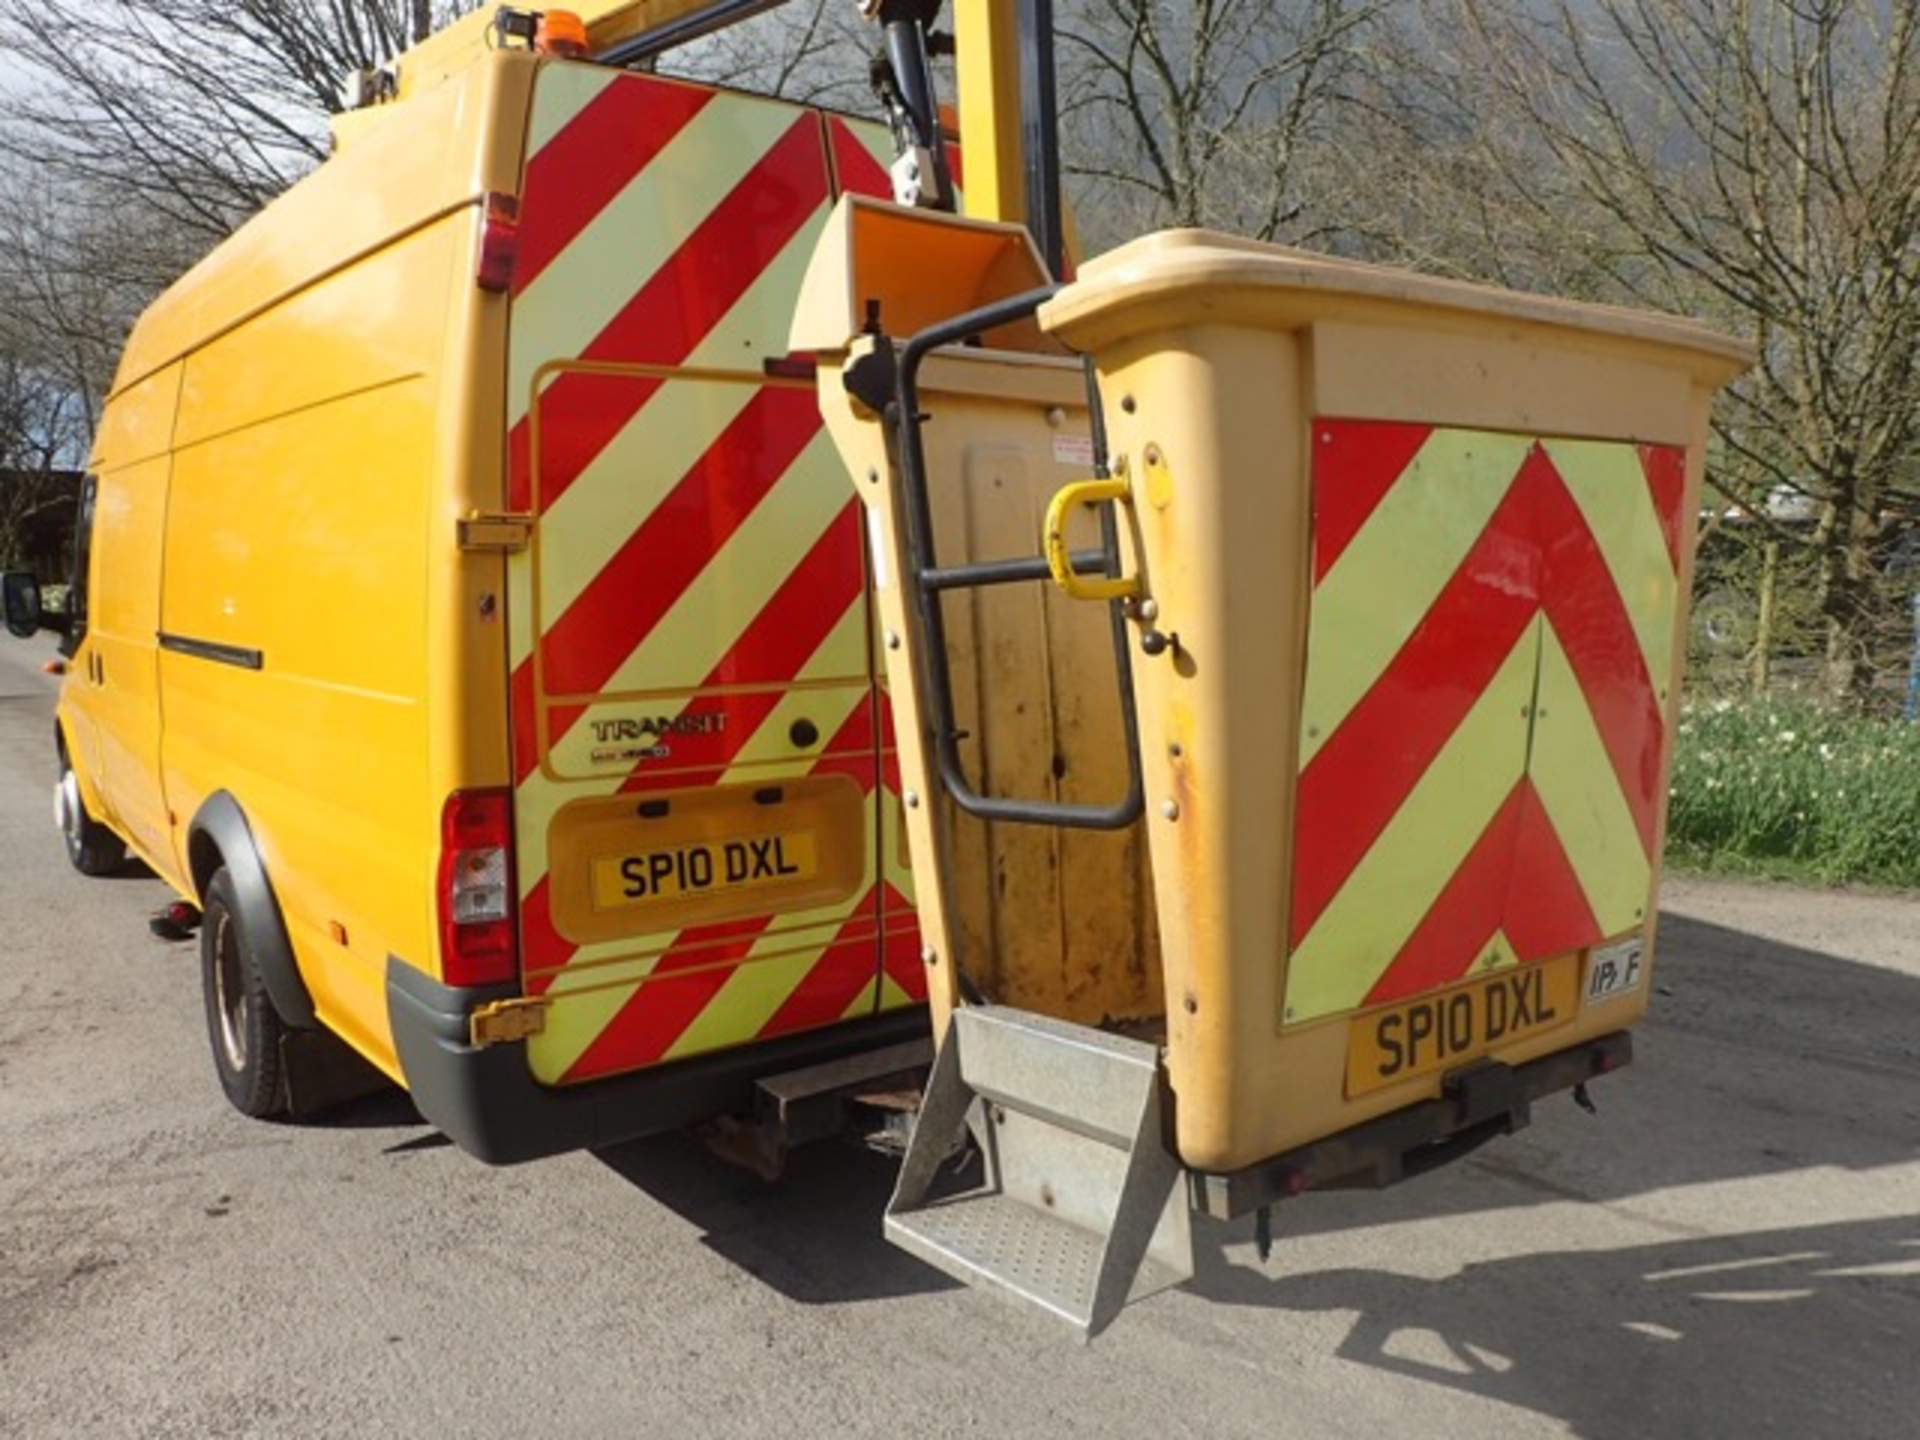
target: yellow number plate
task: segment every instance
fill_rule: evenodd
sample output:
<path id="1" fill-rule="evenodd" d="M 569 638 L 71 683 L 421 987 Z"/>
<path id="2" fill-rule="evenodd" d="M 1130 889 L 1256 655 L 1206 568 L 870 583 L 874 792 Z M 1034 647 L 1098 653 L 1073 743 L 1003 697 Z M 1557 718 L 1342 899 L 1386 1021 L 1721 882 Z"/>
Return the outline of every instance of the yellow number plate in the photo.
<path id="1" fill-rule="evenodd" d="M 1467 1063 L 1499 1048 L 1542 1033 L 1574 1019 L 1578 1004 L 1579 956 L 1573 954 L 1543 963 L 1505 969 L 1480 979 L 1356 1016 L 1350 1023 L 1345 1094 L 1351 1097 Z"/>
<path id="2" fill-rule="evenodd" d="M 699 841 L 651 850 L 595 857 L 590 871 L 594 909 L 601 910 L 689 899 L 754 887 L 808 880 L 818 875 L 819 865 L 815 835 L 808 830 L 764 836 Z"/>

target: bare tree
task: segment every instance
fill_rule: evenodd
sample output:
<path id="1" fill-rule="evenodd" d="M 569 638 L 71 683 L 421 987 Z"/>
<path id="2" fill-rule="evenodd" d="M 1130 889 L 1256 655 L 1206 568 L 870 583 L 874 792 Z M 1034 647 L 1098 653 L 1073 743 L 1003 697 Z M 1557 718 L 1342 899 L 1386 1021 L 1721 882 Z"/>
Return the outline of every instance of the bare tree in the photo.
<path id="1" fill-rule="evenodd" d="M 1062 78 L 1062 148 L 1065 167 L 1079 182 L 1087 228 L 1106 241 L 1162 224 L 1214 226 L 1262 239 L 1315 234 L 1322 218 L 1305 212 L 1298 182 L 1306 153 L 1330 132 L 1346 85 L 1362 59 L 1361 43 L 1385 0 L 1085 0 L 1060 9 L 1058 41 Z"/>
<path id="2" fill-rule="evenodd" d="M 43 507 L 46 486 L 81 462 L 128 329 L 147 302 L 200 253 L 325 154 L 324 114 L 339 105 L 336 83 L 349 69 L 390 55 L 475 0 L 247 0 L 223 7 L 204 0 L 122 0 L 84 7 L 67 0 L 0 0 L 0 18 L 34 88 L 0 120 L 0 391 L 0 467 L 8 481 L 0 505 L 0 547 L 18 546 L 24 516 Z"/>
<path id="3" fill-rule="evenodd" d="M 57 376 L 22 356 L 0 353 L 0 568 L 31 568 L 53 579 L 75 493 L 73 469 L 85 434 L 79 415 L 82 408 L 79 397 L 60 382 Z"/>
<path id="4" fill-rule="evenodd" d="M 39 83 L 15 104 L 0 134 L 0 148 L 142 201 L 170 220 L 217 239 L 326 154 L 325 115 L 341 106 L 340 83 L 353 70 L 391 56 L 453 15 L 475 8 L 476 0 L 138 0 L 81 4 L 76 0 L 0 0 L 0 22 L 7 27 L 10 48 Z"/>
<path id="5" fill-rule="evenodd" d="M 858 8 L 848 0 L 794 0 L 660 57 L 660 71 L 762 94 L 857 113 L 878 114 L 868 78 L 868 57 L 880 39 L 877 27 L 862 20 Z"/>
<path id="6" fill-rule="evenodd" d="M 53 177 L 0 167 L 0 561 L 34 564 L 44 572 L 70 530 L 74 472 L 81 467 L 128 328 L 152 294 L 183 268 L 202 242 L 150 216 L 142 220 L 119 194 L 60 184 Z"/>
<path id="7" fill-rule="evenodd" d="M 26 359 L 76 400 L 83 436 L 96 421 L 98 400 L 106 393 L 128 329 L 152 295 L 186 267 L 204 246 L 202 237 L 140 210 L 116 192 L 0 167 L 0 342 L 0 356 Z"/>
<path id="8" fill-rule="evenodd" d="M 0 282 L 0 301 L 6 308 L 0 319 L 0 567 L 46 569 L 58 542 L 49 545 L 43 537 L 57 533 L 73 499 L 72 475 L 81 458 L 89 429 L 86 396 L 72 384 L 63 356 L 49 347 L 27 311 L 16 304 L 12 274 Z"/>
<path id="9" fill-rule="evenodd" d="M 1757 528 L 1772 526 L 1782 547 L 1810 547 L 1824 633 L 1825 687 L 1835 700 L 1861 700 L 1870 681 L 1869 639 L 1892 599 L 1876 581 L 1896 527 L 1914 524 L 1920 483 L 1920 0 L 1439 0 L 1422 32 L 1429 108 L 1416 118 L 1423 151 L 1402 149 L 1428 186 L 1423 205 L 1451 205 L 1448 223 L 1414 228 L 1457 267 L 1511 281 L 1516 258 L 1559 270 L 1553 288 L 1706 315 L 1757 340 L 1760 364 L 1720 410 L 1714 479 Z M 1775 524 L 1783 496 L 1810 501 L 1814 523 Z"/>

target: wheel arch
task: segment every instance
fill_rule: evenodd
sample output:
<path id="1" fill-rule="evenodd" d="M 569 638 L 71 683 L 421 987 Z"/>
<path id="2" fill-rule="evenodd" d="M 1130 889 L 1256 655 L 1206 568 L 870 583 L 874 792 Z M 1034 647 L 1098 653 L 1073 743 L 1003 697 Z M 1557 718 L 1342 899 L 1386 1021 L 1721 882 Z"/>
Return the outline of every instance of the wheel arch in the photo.
<path id="1" fill-rule="evenodd" d="M 53 736 L 55 744 L 56 764 L 62 769 L 71 769 L 80 785 L 83 797 L 93 802 L 97 814 L 101 807 L 99 803 L 100 797 L 95 784 L 95 778 L 87 766 L 75 763 L 76 749 L 64 718 L 56 716 L 53 726 Z"/>
<path id="2" fill-rule="evenodd" d="M 240 923 L 253 949 L 263 983 L 277 1013 L 286 1025 L 304 1030 L 317 1024 L 312 998 L 298 970 L 287 929 L 270 880 L 244 812 L 229 791 L 219 791 L 205 801 L 189 826 L 187 853 L 189 871 L 196 896 L 203 900 L 214 875 L 224 866 L 231 879 Z"/>

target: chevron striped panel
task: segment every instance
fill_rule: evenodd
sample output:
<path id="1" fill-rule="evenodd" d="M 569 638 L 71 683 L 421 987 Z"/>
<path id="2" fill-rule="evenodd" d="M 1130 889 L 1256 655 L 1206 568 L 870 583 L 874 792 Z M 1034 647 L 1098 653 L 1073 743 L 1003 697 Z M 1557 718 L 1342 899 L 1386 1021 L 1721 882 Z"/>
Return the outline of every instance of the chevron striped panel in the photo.
<path id="1" fill-rule="evenodd" d="M 1285 1019 L 1291 1024 L 1404 999 L 1490 969 L 1547 960 L 1639 926 L 1650 890 L 1659 822 L 1680 546 L 1684 453 L 1677 449 L 1382 423 L 1324 420 L 1315 425 L 1311 612 L 1298 784 Z"/>
<path id="2" fill-rule="evenodd" d="M 511 703 L 525 988 L 552 1001 L 528 1055 L 543 1082 L 572 1083 L 822 1025 L 925 999 L 909 880 L 891 854 L 899 788 L 875 668 L 859 506 L 823 432 L 810 384 L 769 378 L 764 362 L 781 357 L 804 268 L 839 189 L 885 187 L 874 130 L 796 107 L 667 80 L 574 66 L 547 66 L 538 83 L 524 180 L 508 366 L 509 502 L 536 517 L 533 545 L 510 561 Z M 635 795 L 826 780 L 852 782 L 868 817 L 859 879 L 842 899 L 645 933 L 581 933 L 556 895 L 548 848 L 565 807 Z M 660 729 L 642 745 L 607 742 L 638 714 Z"/>

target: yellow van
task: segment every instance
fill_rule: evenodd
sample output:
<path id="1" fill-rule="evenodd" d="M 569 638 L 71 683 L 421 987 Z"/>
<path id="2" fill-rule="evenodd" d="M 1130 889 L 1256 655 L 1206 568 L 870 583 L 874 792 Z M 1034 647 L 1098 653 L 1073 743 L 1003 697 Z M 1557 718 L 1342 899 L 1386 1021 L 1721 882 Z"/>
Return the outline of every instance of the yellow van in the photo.
<path id="1" fill-rule="evenodd" d="M 840 194 L 890 194 L 885 129 L 804 107 L 500 45 L 401 105 L 365 113 L 338 152 L 160 297 L 132 333 L 90 459 L 57 735 L 62 823 L 75 866 L 96 874 L 136 855 L 202 914 L 201 945 L 213 1056 L 228 1097 L 251 1116 L 281 1112 L 302 1088 L 311 1032 L 330 1033 L 410 1091 L 423 1114 L 469 1151 L 496 1163 L 647 1133 L 743 1106 L 755 1078 L 928 1033 L 888 714 L 878 682 L 861 511 L 821 427 L 808 360 L 787 355 L 786 333 L 807 260 Z M 27 577 L 9 577 L 8 621 L 30 631 L 38 605 Z"/>

